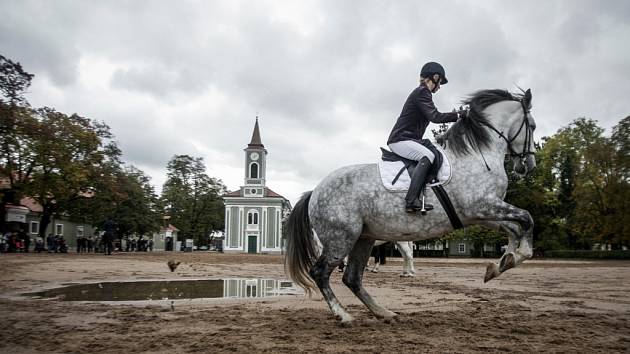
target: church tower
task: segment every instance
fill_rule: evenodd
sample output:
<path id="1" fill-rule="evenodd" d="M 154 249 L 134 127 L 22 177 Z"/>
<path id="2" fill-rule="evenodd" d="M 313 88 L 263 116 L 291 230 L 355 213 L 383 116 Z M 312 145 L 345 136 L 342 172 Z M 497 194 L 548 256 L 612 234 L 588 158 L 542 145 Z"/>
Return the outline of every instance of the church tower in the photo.
<path id="1" fill-rule="evenodd" d="M 267 151 L 261 140 L 258 118 L 257 116 L 250 142 L 244 150 L 244 184 L 237 190 L 223 195 L 225 207 L 225 227 L 224 252 L 245 253 L 281 253 L 283 247 L 282 232 L 282 220 L 288 213 L 291 207 L 288 200 L 267 187 L 267 176 L 266 172 L 267 162 Z"/>
<path id="2" fill-rule="evenodd" d="M 258 118 L 257 116 L 251 140 L 247 147 L 244 149 L 245 155 L 245 176 L 243 190 L 244 196 L 256 198 L 264 196 L 266 172 L 266 161 L 267 151 L 262 143 L 259 129 Z"/>

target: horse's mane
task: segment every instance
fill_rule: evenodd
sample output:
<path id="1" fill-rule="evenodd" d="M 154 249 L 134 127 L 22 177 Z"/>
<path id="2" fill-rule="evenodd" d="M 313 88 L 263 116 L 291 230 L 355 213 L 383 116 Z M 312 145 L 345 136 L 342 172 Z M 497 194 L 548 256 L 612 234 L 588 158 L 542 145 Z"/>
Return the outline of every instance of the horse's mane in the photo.
<path id="1" fill-rule="evenodd" d="M 450 127 L 444 135 L 438 139 L 443 146 L 445 141 L 456 155 L 464 155 L 476 150 L 479 151 L 483 148 L 488 148 L 490 143 L 490 134 L 486 127 L 489 123 L 482 112 L 490 105 L 507 100 L 512 101 L 520 101 L 523 96 L 519 94 L 512 94 L 506 90 L 496 89 L 490 89 L 486 90 L 481 90 L 474 93 L 466 99 L 461 102 L 469 106 L 470 110 L 468 116 L 460 119 Z"/>

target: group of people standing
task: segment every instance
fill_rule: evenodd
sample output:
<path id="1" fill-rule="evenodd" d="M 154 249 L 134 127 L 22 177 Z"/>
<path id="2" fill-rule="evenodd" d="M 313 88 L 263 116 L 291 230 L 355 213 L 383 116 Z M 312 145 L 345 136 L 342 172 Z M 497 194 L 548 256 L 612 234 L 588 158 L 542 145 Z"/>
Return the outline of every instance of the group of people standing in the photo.
<path id="1" fill-rule="evenodd" d="M 0 236 L 0 253 L 28 253 L 31 249 L 32 238 L 23 230 L 18 231 L 9 231 Z M 38 253 L 43 252 L 55 253 L 62 252 L 67 252 L 67 246 L 65 240 L 62 235 L 55 235 L 49 234 L 46 238 L 45 243 L 43 238 L 38 235 L 35 239 L 35 243 L 33 247 L 33 251 Z"/>
<path id="2" fill-rule="evenodd" d="M 13 231 L 7 232 L 0 236 L 0 252 L 14 253 L 21 252 L 28 252 L 29 250 L 31 240 L 28 236 L 22 229 L 18 231 Z"/>
<path id="3" fill-rule="evenodd" d="M 87 237 L 83 236 L 77 236 L 77 253 L 89 253 L 96 252 L 94 253 L 102 252 L 102 246 L 101 237 L 98 235 L 94 236 Z"/>
<path id="4" fill-rule="evenodd" d="M 129 238 L 122 238 L 120 248 L 122 251 L 131 252 L 138 251 L 140 252 L 153 251 L 153 240 L 149 238 L 145 237 L 131 237 Z"/>

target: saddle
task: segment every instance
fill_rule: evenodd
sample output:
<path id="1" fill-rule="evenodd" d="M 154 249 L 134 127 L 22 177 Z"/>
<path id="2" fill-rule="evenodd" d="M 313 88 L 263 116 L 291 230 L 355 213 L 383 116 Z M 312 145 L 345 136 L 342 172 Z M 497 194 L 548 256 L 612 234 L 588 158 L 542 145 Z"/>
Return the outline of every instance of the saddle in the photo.
<path id="1" fill-rule="evenodd" d="M 431 184 L 439 182 L 437 177 L 444 160 L 442 153 L 433 145 L 431 141 L 427 139 L 423 139 L 420 143 L 431 151 L 435 156 L 434 160 L 425 180 L 425 183 Z M 396 154 L 386 149 L 381 147 L 382 156 L 381 159 L 387 162 L 394 162 L 401 161 L 404 165 L 392 181 L 391 184 L 394 185 L 403 172 L 406 170 L 410 178 L 418 162 L 418 161 L 407 159 Z"/>
<path id="2" fill-rule="evenodd" d="M 432 166 L 427 175 L 425 182 L 431 187 L 440 203 L 444 209 L 454 229 L 459 229 L 464 227 L 445 189 L 438 179 L 439 172 L 444 160 L 442 153 L 427 139 L 423 139 L 420 143 L 431 151 L 435 157 Z M 381 147 L 382 156 L 382 160 L 386 162 L 402 162 L 403 166 L 391 182 L 393 186 L 399 178 L 405 171 L 411 176 L 418 162 L 404 158 L 388 150 Z"/>

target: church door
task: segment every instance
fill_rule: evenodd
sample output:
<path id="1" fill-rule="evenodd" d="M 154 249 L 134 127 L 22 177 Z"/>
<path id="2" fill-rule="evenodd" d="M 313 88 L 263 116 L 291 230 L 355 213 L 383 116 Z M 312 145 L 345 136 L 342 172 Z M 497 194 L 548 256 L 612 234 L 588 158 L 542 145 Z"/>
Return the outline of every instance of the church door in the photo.
<path id="1" fill-rule="evenodd" d="M 252 235 L 248 236 L 248 253 L 257 253 L 257 236 L 253 236 Z"/>

